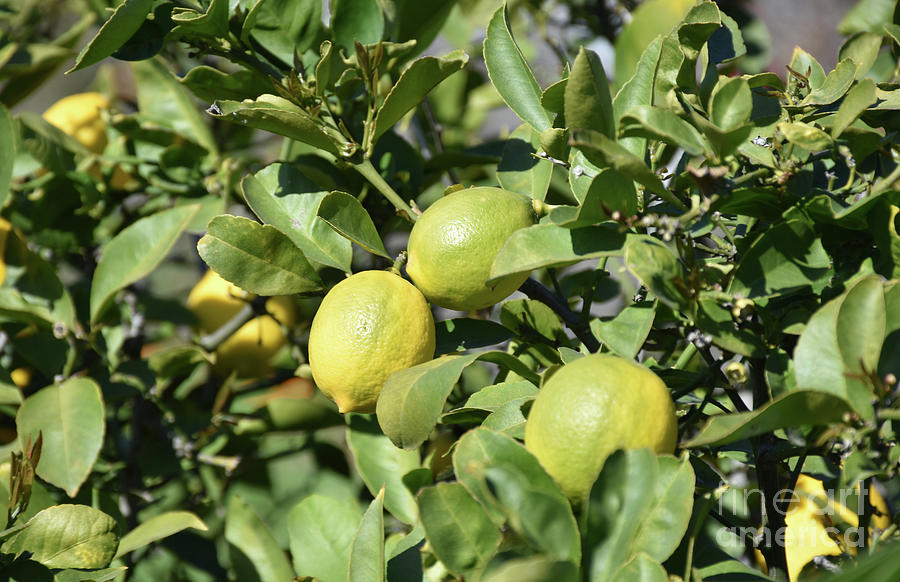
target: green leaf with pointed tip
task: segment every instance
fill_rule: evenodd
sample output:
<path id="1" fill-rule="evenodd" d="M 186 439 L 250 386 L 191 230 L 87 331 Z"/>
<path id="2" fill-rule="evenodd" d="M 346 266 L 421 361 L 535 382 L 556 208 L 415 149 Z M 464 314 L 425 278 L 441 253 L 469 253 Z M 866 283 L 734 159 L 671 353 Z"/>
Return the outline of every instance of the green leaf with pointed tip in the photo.
<path id="1" fill-rule="evenodd" d="M 632 109 L 639 106 L 650 106 L 653 102 L 656 71 L 662 45 L 662 36 L 657 36 L 643 51 L 632 76 L 619 90 L 613 100 L 614 117 L 617 122 L 617 127 L 620 127 L 622 117 Z M 639 157 L 643 157 L 646 147 L 646 139 L 622 137 L 618 142 L 629 151 Z"/>
<path id="2" fill-rule="evenodd" d="M 290 563 L 273 536 L 270 529 L 241 497 L 234 495 L 230 500 L 225 517 L 224 538 L 230 544 L 229 550 L 242 555 L 241 563 L 254 569 L 254 573 L 244 571 L 239 573 L 249 577 L 255 574 L 259 580 L 292 580 L 294 576 Z"/>
<path id="3" fill-rule="evenodd" d="M 90 473 L 102 447 L 106 425 L 104 401 L 99 386 L 90 378 L 72 378 L 62 383 L 44 387 L 27 398 L 19 409 L 16 418 L 17 430 L 22 439 L 30 438 L 34 439 L 41 433 L 43 440 L 42 456 L 36 471 L 41 478 L 65 490 L 70 497 L 74 497 Z"/>
<path id="4" fill-rule="evenodd" d="M 205 65 L 192 68 L 184 77 L 178 80 L 200 99 L 210 103 L 218 99 L 240 100 L 247 99 L 254 99 L 271 90 L 271 82 L 262 74 L 254 70 L 244 69 L 226 73 Z"/>
<path id="5" fill-rule="evenodd" d="M 117 525 L 113 518 L 102 511 L 83 505 L 64 504 L 50 507 L 41 511 L 32 518 L 17 532 L 3 543 L 2 552 L 16 555 L 29 553 L 29 559 L 55 569 L 71 568 L 86 569 L 105 568 L 113 559 L 119 539 L 115 532 Z"/>
<path id="6" fill-rule="evenodd" d="M 75 64 L 67 73 L 73 72 L 93 65 L 108 57 L 128 41 L 141 26 L 155 4 L 155 0 L 124 0 L 115 10 L 90 42 L 84 47 L 76 58 Z"/>
<path id="7" fill-rule="evenodd" d="M 687 309 L 690 299 L 687 284 L 687 275 L 677 256 L 663 242 L 648 236 L 630 236 L 625 245 L 624 259 L 627 269 L 663 302 L 674 308 Z"/>
<path id="8" fill-rule="evenodd" d="M 860 80 L 871 70 L 877 59 L 884 39 L 880 33 L 870 32 L 861 32 L 848 39 L 841 48 L 839 54 L 839 61 L 849 58 L 858 65 L 855 75 L 856 79 Z"/>
<path id="9" fill-rule="evenodd" d="M 115 557 L 119 557 L 144 546 L 189 528 L 196 529 L 200 531 L 208 531 L 206 524 L 194 514 L 188 511 L 168 511 L 148 519 L 126 534 L 120 540 Z"/>
<path id="10" fill-rule="evenodd" d="M 876 87 L 875 82 L 871 79 L 862 79 L 859 83 L 849 90 L 842 101 L 834 118 L 830 133 L 831 137 L 837 139 L 867 108 L 876 103 Z"/>
<path id="11" fill-rule="evenodd" d="M 722 77 L 713 89 L 710 99 L 710 119 L 716 126 L 725 131 L 730 131 L 748 122 L 753 109 L 752 94 L 748 81 L 742 77 Z"/>
<path id="12" fill-rule="evenodd" d="M 330 5 L 331 17 L 332 41 L 344 48 L 348 55 L 354 54 L 354 42 L 358 41 L 364 45 L 375 43 L 382 39 L 384 32 L 384 20 L 381 9 L 377 0 L 333 0 Z"/>
<path id="13" fill-rule="evenodd" d="M 373 141 L 377 139 L 397 123 L 410 111 L 420 104 L 431 90 L 445 79 L 465 67 L 469 58 L 462 50 L 456 50 L 442 57 L 421 57 L 409 65 L 391 89 L 378 111 L 374 120 Z"/>
<path id="14" fill-rule="evenodd" d="M 497 167 L 497 179 L 503 189 L 518 192 L 534 199 L 541 200 L 545 198 L 550 184 L 553 168 L 550 162 L 536 157 L 536 153 L 541 149 L 540 140 L 540 134 L 527 124 L 523 124 L 514 130 L 507 139 L 504 145 L 501 160 Z"/>
<path id="15" fill-rule="evenodd" d="M 840 422 L 844 414 L 851 411 L 851 405 L 839 396 L 820 391 L 806 390 L 798 390 L 784 394 L 753 411 L 718 415 L 711 417 L 696 435 L 685 443 L 685 447 L 720 446 L 780 429 L 807 426 L 821 426 Z"/>
<path id="16" fill-rule="evenodd" d="M 171 19 L 177 25 L 170 34 L 186 37 L 224 37 L 228 31 L 229 5 L 228 0 L 211 0 L 205 12 L 199 13 L 193 10 L 184 8 L 173 10 Z"/>
<path id="17" fill-rule="evenodd" d="M 303 254 L 286 236 L 273 226 L 260 224 L 248 218 L 226 215 L 214 217 L 208 226 L 208 233 L 196 244 L 200 256 L 210 267 L 225 279 L 250 292 L 265 296 L 288 295 L 296 293 L 310 293 L 322 289 L 323 283 Z"/>
<path id="18" fill-rule="evenodd" d="M 494 13 L 487 28 L 483 51 L 485 64 L 492 83 L 505 102 L 521 120 L 527 123 L 539 132 L 552 126 L 550 116 L 541 104 L 542 91 L 524 57 L 516 44 L 509 26 L 506 3 Z"/>
<path id="19" fill-rule="evenodd" d="M 567 126 L 572 129 L 588 129 L 597 131 L 610 138 L 614 138 L 616 124 L 613 114 L 613 107 L 606 75 L 598 54 L 581 46 L 576 57 L 565 87 L 564 113 Z"/>
<path id="20" fill-rule="evenodd" d="M 390 259 L 371 217 L 359 201 L 354 197 L 344 192 L 335 191 L 322 198 L 316 211 L 316 215 L 338 233 L 371 253 Z"/>
<path id="21" fill-rule="evenodd" d="M 97 322 L 111 299 L 116 292 L 150 274 L 163 260 L 198 210 L 198 204 L 174 207 L 140 219 L 127 227 L 110 240 L 102 250 L 102 254 L 92 280 L 90 299 L 90 316 L 92 324 Z"/>
<path id="22" fill-rule="evenodd" d="M 648 51 L 655 39 L 668 34 L 697 2 L 693 0 L 647 0 L 639 5 L 631 14 L 631 18 L 617 37 L 615 41 L 615 79 L 620 83 L 631 77 L 640 66 L 639 62 L 648 56 Z M 641 104 L 650 105 L 649 101 L 641 100 Z M 655 50 L 658 55 L 659 46 Z"/>
<path id="23" fill-rule="evenodd" d="M 896 0 L 861 0 L 851 7 L 838 25 L 838 32 L 843 35 L 849 35 L 863 31 L 869 31 L 880 33 L 884 23 L 892 22 L 896 4 Z"/>
<path id="24" fill-rule="evenodd" d="M 598 318 L 591 321 L 591 330 L 600 340 L 614 352 L 625 358 L 633 359 L 641 349 L 651 329 L 656 313 L 656 303 L 652 301 L 641 301 L 627 306 L 614 317 L 606 322 Z"/>
<path id="25" fill-rule="evenodd" d="M 639 137 L 656 139 L 684 149 L 689 155 L 701 155 L 708 149 L 700 133 L 690 124 L 670 111 L 651 106 L 641 105 L 631 109 L 620 120 L 620 134 L 624 137 Z"/>
<path id="26" fill-rule="evenodd" d="M 314 494 L 305 498 L 291 509 L 288 521 L 288 529 L 290 537 L 290 548 L 295 571 L 300 576 L 312 576 L 324 582 L 346 582 L 352 544 L 363 514 L 355 502 L 347 499 L 337 499 L 319 494 Z"/>
<path id="27" fill-rule="evenodd" d="M 800 106 L 811 105 L 827 105 L 833 103 L 843 97 L 854 81 L 858 67 L 858 64 L 849 58 L 845 58 L 838 63 L 835 68 L 826 77 L 821 86 L 815 88 L 801 101 Z"/>
<path id="28" fill-rule="evenodd" d="M 348 582 L 385 582 L 386 573 L 383 507 L 384 497 L 383 488 L 376 496 L 365 513 L 351 545 Z"/>

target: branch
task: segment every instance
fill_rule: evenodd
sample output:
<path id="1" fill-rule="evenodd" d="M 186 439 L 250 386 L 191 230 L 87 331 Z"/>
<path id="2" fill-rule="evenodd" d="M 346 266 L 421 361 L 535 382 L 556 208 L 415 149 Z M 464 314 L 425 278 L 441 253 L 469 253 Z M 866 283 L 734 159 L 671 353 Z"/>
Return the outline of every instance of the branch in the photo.
<path id="1" fill-rule="evenodd" d="M 589 326 L 578 317 L 561 298 L 535 279 L 529 278 L 520 286 L 519 290 L 530 298 L 545 304 L 561 317 L 565 324 L 585 346 L 592 353 L 599 351 L 601 345 L 590 330 Z"/>
<path id="2" fill-rule="evenodd" d="M 234 316 L 229 321 L 213 332 L 198 339 L 197 343 L 204 349 L 210 352 L 215 350 L 222 343 L 242 326 L 253 318 L 261 308 L 263 308 L 268 297 L 257 297 L 250 301 Z"/>

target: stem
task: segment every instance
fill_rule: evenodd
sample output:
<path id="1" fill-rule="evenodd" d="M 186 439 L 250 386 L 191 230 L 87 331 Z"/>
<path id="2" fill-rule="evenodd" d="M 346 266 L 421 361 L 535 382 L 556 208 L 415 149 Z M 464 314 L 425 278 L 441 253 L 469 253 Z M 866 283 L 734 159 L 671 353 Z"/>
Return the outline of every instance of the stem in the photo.
<path id="1" fill-rule="evenodd" d="M 377 170 L 367 158 L 359 162 L 353 164 L 354 169 L 361 175 L 387 199 L 397 210 L 399 214 L 414 223 L 418 217 L 412 209 L 388 183 L 383 178 Z"/>
<path id="2" fill-rule="evenodd" d="M 200 338 L 197 343 L 203 348 L 208 351 L 213 351 L 222 343 L 242 326 L 253 318 L 258 310 L 255 304 L 264 305 L 268 297 L 258 297 L 247 303 L 236 315 L 214 332 Z"/>
<path id="3" fill-rule="evenodd" d="M 693 342 L 689 342 L 680 355 L 674 366 L 674 368 L 679 370 L 683 370 L 698 351 L 696 346 Z"/>
<path id="4" fill-rule="evenodd" d="M 530 298 L 545 304 L 560 316 L 565 324 L 585 346 L 592 353 L 598 352 L 601 346 L 599 342 L 593 335 L 588 326 L 554 293 L 535 279 L 529 278 L 518 289 Z"/>

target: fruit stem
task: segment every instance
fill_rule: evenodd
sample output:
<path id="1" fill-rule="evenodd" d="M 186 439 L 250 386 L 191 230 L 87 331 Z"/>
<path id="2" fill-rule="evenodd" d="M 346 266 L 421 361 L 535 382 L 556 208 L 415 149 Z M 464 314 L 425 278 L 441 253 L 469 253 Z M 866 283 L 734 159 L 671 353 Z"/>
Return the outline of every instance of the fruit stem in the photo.
<path id="1" fill-rule="evenodd" d="M 389 184 L 385 181 L 381 175 L 368 159 L 363 159 L 361 162 L 353 163 L 353 167 L 392 204 L 394 205 L 399 214 L 411 222 L 415 222 L 418 216 L 412 209 Z"/>
<path id="2" fill-rule="evenodd" d="M 407 251 L 404 250 L 399 253 L 396 259 L 390 269 L 394 274 L 401 275 L 401 270 L 407 261 L 408 255 Z"/>
<path id="3" fill-rule="evenodd" d="M 565 324 L 591 353 L 599 352 L 601 346 L 599 342 L 594 336 L 590 329 L 560 298 L 544 285 L 532 278 L 528 278 L 518 289 L 530 298 L 541 302 L 549 307 L 560 316 Z"/>
<path id="4" fill-rule="evenodd" d="M 253 318 L 256 314 L 259 308 L 265 305 L 267 297 L 256 297 L 245 305 L 242 309 L 227 322 L 215 331 L 198 339 L 197 343 L 207 351 L 214 351 L 222 343 L 242 326 Z"/>

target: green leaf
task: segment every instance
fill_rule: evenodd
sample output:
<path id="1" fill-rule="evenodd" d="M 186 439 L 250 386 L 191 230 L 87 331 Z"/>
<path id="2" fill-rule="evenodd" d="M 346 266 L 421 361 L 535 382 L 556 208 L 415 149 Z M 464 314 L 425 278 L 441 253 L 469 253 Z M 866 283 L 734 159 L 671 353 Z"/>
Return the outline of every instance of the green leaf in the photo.
<path id="1" fill-rule="evenodd" d="M 583 539 L 586 562 L 585 569 L 592 581 L 617 580 L 626 580 L 624 572 L 632 571 L 628 561 L 643 553 L 657 562 L 665 561 L 677 547 L 687 528 L 691 516 L 695 478 L 688 457 L 679 460 L 669 456 L 655 456 L 648 448 L 628 451 L 618 451 L 607 459 L 591 491 L 586 510 Z"/>
<path id="2" fill-rule="evenodd" d="M 25 439 L 28 435 L 35 439 L 40 432 L 43 437 L 43 452 L 36 471 L 41 478 L 65 490 L 70 497 L 74 497 L 90 473 L 102 447 L 106 425 L 103 399 L 99 386 L 90 378 L 72 378 L 62 383 L 45 387 L 27 398 L 19 409 L 16 418 L 17 432 Z"/>
<path id="3" fill-rule="evenodd" d="M 699 329 L 711 335 L 715 344 L 724 349 L 749 357 L 760 357 L 764 355 L 766 349 L 762 338 L 754 331 L 738 327 L 735 322 L 730 310 L 720 305 L 716 299 L 706 298 L 701 297 L 697 303 L 697 311 L 696 324 Z"/>
<path id="4" fill-rule="evenodd" d="M 354 42 L 358 41 L 364 45 L 375 43 L 383 39 L 384 29 L 384 21 L 381 9 L 377 0 L 333 0 L 330 5 L 331 15 L 332 40 L 338 45 L 344 48 L 349 56 L 354 53 Z"/>
<path id="5" fill-rule="evenodd" d="M 192 68 L 184 77 L 178 80 L 201 100 L 211 103 L 218 99 L 226 99 L 238 101 L 246 99 L 252 100 L 271 90 L 271 82 L 263 75 L 255 70 L 244 69 L 226 73 L 205 65 Z"/>
<path id="6" fill-rule="evenodd" d="M 296 293 L 310 293 L 323 289 L 323 283 L 316 272 L 293 242 L 273 226 L 260 224 L 247 218 L 221 214 L 208 223 L 208 234 L 204 235 L 197 244 L 199 255 L 210 267 L 225 279 L 250 292 L 265 296 L 288 295 Z"/>
<path id="7" fill-rule="evenodd" d="M 664 39 L 657 72 L 655 104 L 677 107 L 677 99 L 675 92 L 693 95 L 697 93 L 696 65 L 702 49 L 713 34 L 722 27 L 721 15 L 715 2 L 700 2 L 692 7 L 673 31 Z"/>
<path id="8" fill-rule="evenodd" d="M 505 561 L 495 569 L 491 570 L 483 579 L 484 582 L 545 582 L 549 580 L 556 582 L 580 582 L 578 566 L 569 561 L 554 561 L 549 558 L 540 556 L 531 556 L 533 557 L 522 558 Z"/>
<path id="9" fill-rule="evenodd" d="M 247 503 L 235 494 L 229 502 L 225 519 L 224 536 L 232 552 L 242 555 L 244 564 L 253 568 L 260 581 L 292 580 L 294 576 L 290 563 L 266 524 L 258 517 Z M 253 575 L 246 571 L 245 575 Z"/>
<path id="10" fill-rule="evenodd" d="M 835 69 L 830 72 L 824 80 L 821 86 L 815 88 L 800 102 L 799 106 L 812 105 L 827 105 L 833 103 L 844 96 L 854 81 L 858 67 L 858 64 L 849 58 L 845 58 L 836 65 Z"/>
<path id="11" fill-rule="evenodd" d="M 110 56 L 130 39 L 135 32 L 139 29 L 154 6 L 155 0 L 123 0 L 93 38 L 81 51 L 77 57 L 74 65 L 67 73 L 73 72 L 93 65 Z"/>
<path id="12" fill-rule="evenodd" d="M 832 138 L 837 139 L 865 110 L 876 102 L 876 89 L 875 82 L 871 79 L 862 79 L 859 83 L 852 88 L 846 95 L 842 101 L 834 118 L 830 133 Z"/>
<path id="13" fill-rule="evenodd" d="M 668 582 L 668 577 L 666 571 L 660 562 L 643 553 L 639 553 L 623 564 L 616 572 L 611 582 Z"/>
<path id="14" fill-rule="evenodd" d="M 843 415 L 852 410 L 847 401 L 840 397 L 823 391 L 799 390 L 781 395 L 753 411 L 711 416 L 698 433 L 684 444 L 687 448 L 724 445 L 783 428 L 823 425 L 841 422 Z"/>
<path id="15" fill-rule="evenodd" d="M 468 61 L 468 56 L 462 50 L 456 50 L 443 57 L 424 57 L 416 60 L 403 72 L 384 100 L 375 117 L 372 141 L 376 140 L 398 122 L 407 113 L 421 103 L 429 92 L 446 78 L 464 68 Z"/>
<path id="16" fill-rule="evenodd" d="M 28 553 L 29 558 L 50 568 L 75 568 L 84 569 L 105 568 L 113 560 L 119 540 L 115 532 L 117 525 L 114 519 L 101 511 L 88 506 L 66 504 L 53 506 L 41 511 L 26 523 L 24 527 L 4 542 L 2 546 L 2 552 L 17 555 Z"/>
<path id="17" fill-rule="evenodd" d="M 229 5 L 228 0 L 210 0 L 206 12 L 202 13 L 186 8 L 173 8 L 171 19 L 177 25 L 170 33 L 183 37 L 224 37 L 228 31 Z"/>
<path id="18" fill-rule="evenodd" d="M 218 119 L 241 124 L 278 134 L 312 146 L 333 155 L 339 155 L 339 147 L 350 146 L 341 138 L 333 137 L 324 130 L 322 123 L 311 117 L 309 113 L 287 100 L 270 94 L 262 94 L 254 100 L 234 101 L 224 100 L 216 101 L 206 112 Z"/>
<path id="19" fill-rule="evenodd" d="M 617 127 L 620 127 L 622 117 L 632 109 L 639 106 L 649 106 L 653 103 L 656 69 L 660 54 L 662 43 L 661 37 L 657 36 L 647 46 L 642 53 L 632 76 L 619 90 L 613 100 L 614 117 L 617 121 Z M 646 138 L 630 138 L 624 137 L 619 139 L 619 143 L 633 154 L 639 157 L 643 157 L 646 147 Z M 642 10 L 641 6 L 636 10 Z M 620 56 L 617 51 L 616 56 Z"/>
<path id="20" fill-rule="evenodd" d="M 295 571 L 301 576 L 311 576 L 319 579 L 323 582 L 345 582 L 347 578 L 351 547 L 362 516 L 361 512 L 356 503 L 348 499 L 341 500 L 318 494 L 312 494 L 293 507 L 288 518 L 288 528 L 290 536 L 290 547 Z"/>
<path id="21" fill-rule="evenodd" d="M 558 341 L 565 337 L 559 316 L 548 306 L 536 300 L 528 299 L 514 299 L 506 302 L 501 306 L 500 320 L 503 325 L 514 331 L 518 337 L 535 337 L 535 334 L 551 342 Z"/>
<path id="22" fill-rule="evenodd" d="M 644 301 L 625 306 L 614 318 L 609 320 L 593 319 L 591 323 L 591 330 L 602 342 L 614 352 L 628 359 L 634 359 L 645 341 L 651 329 L 656 313 L 656 304 L 652 301 Z"/>
<path id="23" fill-rule="evenodd" d="M 352 453 L 354 462 L 359 473 L 370 492 L 374 495 L 383 489 L 384 507 L 399 520 L 408 524 L 415 524 L 418 517 L 416 503 L 413 495 L 405 485 L 402 479 L 406 474 L 421 467 L 419 452 L 415 450 L 405 450 L 395 447 L 381 431 L 374 417 L 353 414 L 350 418 L 347 430 L 347 442 Z"/>
<path id="24" fill-rule="evenodd" d="M 17 126 L 5 107 L 0 104 L 0 208 L 4 207 L 9 197 L 9 188 L 12 176 L 14 164 L 16 156 Z"/>
<path id="25" fill-rule="evenodd" d="M 879 52 L 884 39 L 880 33 L 870 32 L 862 32 L 854 35 L 846 41 L 840 49 L 839 56 L 840 61 L 849 58 L 858 65 L 855 74 L 856 80 L 861 80 L 872 68 L 878 58 Z"/>
<path id="26" fill-rule="evenodd" d="M 611 169 L 606 169 L 599 172 L 592 178 L 574 219 L 560 224 L 569 228 L 606 221 L 612 213 L 618 211 L 624 216 L 634 216 L 638 210 L 638 201 L 634 181 Z"/>
<path id="27" fill-rule="evenodd" d="M 301 55 L 315 44 L 322 27 L 322 3 L 315 0 L 263 0 L 255 2 L 244 22 L 242 32 L 244 39 L 248 35 L 285 64 L 293 65 L 296 55 Z"/>
<path id="28" fill-rule="evenodd" d="M 452 483 L 440 483 L 435 486 L 422 489 L 417 498 L 426 538 L 438 559 L 446 566 L 449 571 L 461 577 L 471 570 L 483 567 L 496 552 L 501 539 L 501 534 L 482 507 L 459 482 Z"/>
<path id="29" fill-rule="evenodd" d="M 119 567 L 105 568 L 98 570 L 92 570 L 88 571 L 76 569 L 59 570 L 55 572 L 53 582 L 108 582 L 117 579 L 124 575 L 128 568 L 124 566 Z"/>
<path id="30" fill-rule="evenodd" d="M 624 137 L 641 137 L 659 140 L 684 149 L 689 155 L 702 155 L 708 148 L 699 132 L 687 122 L 670 111 L 651 106 L 642 105 L 631 108 L 620 120 L 620 134 Z"/>
<path id="31" fill-rule="evenodd" d="M 425 50 L 429 47 L 441 31 L 448 18 L 457 4 L 457 0 L 380 0 L 387 23 L 388 37 L 395 42 L 401 43 L 416 39 L 417 52 Z"/>
<path id="32" fill-rule="evenodd" d="M 646 58 L 649 51 L 658 53 L 659 47 L 652 48 L 656 38 L 669 33 L 682 19 L 695 4 L 694 0 L 647 0 L 639 5 L 631 14 L 631 18 L 615 41 L 615 78 L 619 82 L 629 79 L 640 66 L 639 62 Z M 651 105 L 649 101 L 642 100 L 640 104 Z"/>
<path id="33" fill-rule="evenodd" d="M 867 582 L 875 580 L 888 580 L 895 575 L 900 567 L 900 543 L 894 541 L 880 548 L 877 552 L 867 553 L 854 565 L 842 566 L 842 572 L 823 578 L 823 582 Z"/>
<path id="34" fill-rule="evenodd" d="M 583 260 L 612 256 L 620 256 L 626 239 L 625 234 L 617 228 L 602 226 L 592 226 L 570 229 L 553 224 L 540 224 L 514 231 L 495 258 L 488 283 L 510 274 L 528 272 L 538 268 L 553 266 L 563 266 Z"/>
<path id="35" fill-rule="evenodd" d="M 268 166 L 252 175 L 246 176 L 241 183 L 242 191 L 249 206 L 264 223 L 272 225 L 290 238 L 309 260 L 339 269 L 349 273 L 352 256 L 351 242 L 317 217 L 317 211 L 322 201 L 329 193 L 310 180 L 297 168 L 288 164 L 275 163 Z"/>
<path id="36" fill-rule="evenodd" d="M 686 309 L 690 300 L 690 291 L 687 285 L 687 275 L 678 258 L 665 243 L 649 236 L 633 236 L 628 238 L 624 250 L 625 264 L 628 270 L 663 302 L 674 308 Z"/>
<path id="37" fill-rule="evenodd" d="M 577 54 L 565 87 L 564 113 L 567 126 L 573 129 L 588 129 L 596 131 L 610 138 L 615 138 L 616 121 L 613 116 L 613 107 L 606 75 L 598 55 L 582 46 Z"/>
<path id="38" fill-rule="evenodd" d="M 521 125 L 510 134 L 503 147 L 502 157 L 497 167 L 497 179 L 501 187 L 507 190 L 521 193 L 533 199 L 543 200 L 549 187 L 553 168 L 549 161 L 539 159 L 536 154 L 540 149 L 540 134 L 528 125 Z"/>
<path id="39" fill-rule="evenodd" d="M 120 557 L 130 552 L 189 528 L 196 529 L 202 531 L 208 531 L 206 524 L 194 514 L 188 511 L 169 511 L 152 517 L 121 537 L 115 557 Z"/>
<path id="40" fill-rule="evenodd" d="M 749 121 L 753 107 L 752 95 L 748 81 L 743 77 L 722 77 L 713 89 L 710 99 L 710 121 L 725 132 L 741 126 Z"/>
<path id="41" fill-rule="evenodd" d="M 483 49 L 485 64 L 492 83 L 506 103 L 520 119 L 539 132 L 551 127 L 550 116 L 541 104 L 542 91 L 524 57 L 516 44 L 510 29 L 506 4 L 504 3 L 493 15 L 488 25 Z"/>
<path id="42" fill-rule="evenodd" d="M 867 31 L 881 33 L 882 26 L 893 21 L 896 0 L 860 0 L 851 7 L 838 25 L 838 33 L 847 36 L 858 32 Z"/>
<path id="43" fill-rule="evenodd" d="M 358 199 L 347 193 L 335 191 L 322 198 L 315 214 L 338 233 L 371 253 L 381 256 L 390 260 L 391 258 L 385 249 L 377 230 L 370 216 Z"/>
<path id="44" fill-rule="evenodd" d="M 513 333 L 508 329 L 492 321 L 467 318 L 454 318 L 436 322 L 436 343 L 435 354 L 439 355 L 489 346 L 505 342 L 513 337 Z"/>
<path id="45" fill-rule="evenodd" d="M 92 324 L 97 323 L 105 308 L 116 292 L 148 275 L 161 263 L 199 208 L 198 204 L 174 207 L 140 219 L 122 230 L 106 244 L 94 274 L 91 286 L 90 303 L 90 315 Z"/>
<path id="46" fill-rule="evenodd" d="M 383 510 L 384 490 L 382 489 L 376 496 L 365 513 L 353 540 L 350 553 L 348 582 L 384 582 L 386 575 Z"/>

